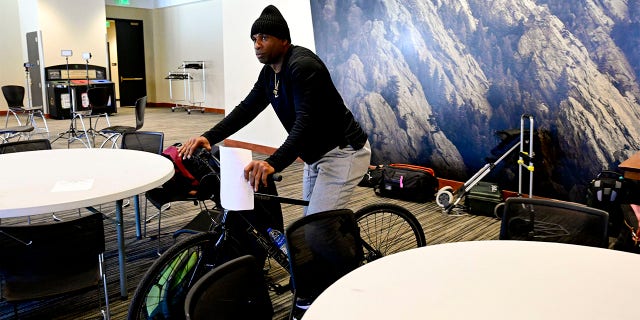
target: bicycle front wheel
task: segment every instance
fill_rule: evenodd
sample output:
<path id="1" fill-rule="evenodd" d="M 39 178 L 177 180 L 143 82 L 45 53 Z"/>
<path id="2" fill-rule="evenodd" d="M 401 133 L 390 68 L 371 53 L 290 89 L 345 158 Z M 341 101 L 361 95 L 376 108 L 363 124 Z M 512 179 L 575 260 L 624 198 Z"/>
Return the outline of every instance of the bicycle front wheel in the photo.
<path id="1" fill-rule="evenodd" d="M 128 320 L 149 319 L 184 319 L 184 301 L 189 290 L 196 281 L 213 268 L 239 255 L 237 250 L 227 238 L 224 247 L 215 247 L 220 236 L 220 232 L 205 232 L 190 235 L 171 247 L 156 260 L 147 271 L 140 282 L 132 298 L 128 313 Z"/>
<path id="2" fill-rule="evenodd" d="M 406 209 L 394 204 L 385 203 L 383 204 L 375 204 L 367 206 L 359 210 L 354 214 L 359 227 L 365 255 L 365 263 L 370 262 L 384 256 L 410 249 L 425 246 L 426 242 L 424 232 L 419 222 L 413 214 Z"/>

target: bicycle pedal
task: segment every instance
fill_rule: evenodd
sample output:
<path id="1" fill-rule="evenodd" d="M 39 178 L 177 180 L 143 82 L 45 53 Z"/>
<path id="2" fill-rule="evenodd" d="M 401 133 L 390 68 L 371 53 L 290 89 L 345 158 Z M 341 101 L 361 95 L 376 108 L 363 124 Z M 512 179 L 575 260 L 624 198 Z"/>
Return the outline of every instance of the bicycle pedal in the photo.
<path id="1" fill-rule="evenodd" d="M 270 283 L 269 285 L 268 283 L 269 290 L 274 292 L 275 294 L 280 295 L 290 291 L 291 286 L 290 283 L 289 283 L 285 285 L 284 286 L 277 283 Z"/>

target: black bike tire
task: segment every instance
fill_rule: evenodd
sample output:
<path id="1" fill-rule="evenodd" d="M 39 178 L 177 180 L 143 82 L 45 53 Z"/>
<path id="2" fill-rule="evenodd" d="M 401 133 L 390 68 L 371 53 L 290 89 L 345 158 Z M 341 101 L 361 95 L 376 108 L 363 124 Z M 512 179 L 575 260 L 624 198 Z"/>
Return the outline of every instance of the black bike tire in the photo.
<path id="1" fill-rule="evenodd" d="M 185 280 L 191 279 L 185 283 L 183 279 L 179 284 L 181 286 L 178 297 L 171 297 L 179 299 L 177 305 L 181 306 L 189 288 L 202 276 L 208 271 L 240 254 L 229 237 L 225 238 L 224 249 L 226 254 L 211 252 L 205 249 L 213 249 L 219 237 L 219 233 L 215 232 L 204 232 L 190 235 L 189 235 L 165 251 L 149 268 L 145 273 L 137 287 L 131 299 L 131 303 L 128 310 L 127 320 L 136 320 L 149 318 L 146 312 L 147 306 L 147 300 L 152 289 L 155 286 L 161 281 L 161 277 L 169 275 L 172 279 L 165 279 L 164 282 L 173 281 L 173 277 L 177 275 L 171 271 L 178 268 L 167 269 L 172 264 L 179 263 L 183 264 L 188 262 L 178 258 L 187 251 L 187 254 L 195 252 L 198 258 L 208 259 L 213 261 L 199 261 L 205 264 L 200 266 L 196 274 L 191 274 L 191 269 L 188 275 L 182 275 Z M 171 313 L 172 310 L 163 310 L 163 314 L 158 315 L 152 319 L 180 319 L 184 318 L 183 307 L 176 307 L 174 313 Z M 212 254 L 217 256 L 206 257 Z M 161 285 L 159 290 L 164 290 Z"/>
<path id="2" fill-rule="evenodd" d="M 400 206 L 389 203 L 381 203 L 366 206 L 356 212 L 355 217 L 359 227 L 362 241 L 366 243 L 363 248 L 365 252 L 365 259 L 364 263 L 370 262 L 383 256 L 414 248 L 426 246 L 426 240 L 424 232 L 421 225 L 416 217 L 408 210 Z M 374 249 L 374 251 L 369 250 L 368 247 Z"/>

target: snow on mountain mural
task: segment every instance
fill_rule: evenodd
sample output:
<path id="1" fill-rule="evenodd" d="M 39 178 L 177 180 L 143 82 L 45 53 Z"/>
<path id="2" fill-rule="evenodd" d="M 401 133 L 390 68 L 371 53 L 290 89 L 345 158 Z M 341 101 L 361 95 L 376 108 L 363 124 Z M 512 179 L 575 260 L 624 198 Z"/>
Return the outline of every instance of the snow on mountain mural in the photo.
<path id="1" fill-rule="evenodd" d="M 370 135 L 373 151 L 373 164 L 403 162 L 433 167 L 439 177 L 465 181 L 488 162 L 494 161 L 505 151 L 496 148 L 502 140 L 496 131 L 519 129 L 521 116 L 528 113 L 535 118 L 535 155 L 534 194 L 578 201 L 582 199 L 588 182 L 602 169 L 617 169 L 617 165 L 640 149 L 640 0 L 359 0 L 311 0 L 316 49 L 331 70 L 333 79 L 348 105 Z M 485 179 L 500 183 L 503 189 L 518 190 L 517 151 L 495 168 Z"/>

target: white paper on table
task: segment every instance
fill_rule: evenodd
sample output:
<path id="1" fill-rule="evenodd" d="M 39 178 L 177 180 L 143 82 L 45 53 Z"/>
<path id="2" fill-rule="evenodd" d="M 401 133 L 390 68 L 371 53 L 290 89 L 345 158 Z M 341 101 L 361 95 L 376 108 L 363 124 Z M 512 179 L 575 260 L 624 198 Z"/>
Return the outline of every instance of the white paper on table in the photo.
<path id="1" fill-rule="evenodd" d="M 52 192 L 60 192 L 79 191 L 83 191 L 91 189 L 94 183 L 94 179 L 83 179 L 70 181 L 68 180 L 63 180 L 57 181 L 51 191 Z"/>
<path id="2" fill-rule="evenodd" d="M 230 210 L 254 210 L 254 191 L 250 184 L 244 177 L 244 168 L 252 159 L 252 152 L 246 149 L 226 147 L 220 147 L 221 177 L 221 203 L 224 208 Z"/>

